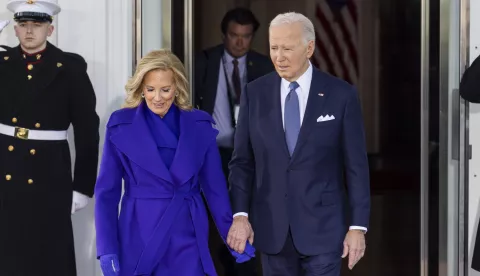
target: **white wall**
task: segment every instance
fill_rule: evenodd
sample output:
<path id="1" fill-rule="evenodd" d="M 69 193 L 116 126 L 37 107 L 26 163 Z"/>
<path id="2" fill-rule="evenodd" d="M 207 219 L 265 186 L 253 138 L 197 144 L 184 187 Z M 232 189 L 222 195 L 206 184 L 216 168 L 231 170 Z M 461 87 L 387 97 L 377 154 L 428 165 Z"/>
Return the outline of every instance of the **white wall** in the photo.
<path id="1" fill-rule="evenodd" d="M 472 158 L 469 163 L 469 175 L 467 176 L 469 180 L 469 234 L 468 238 L 469 252 L 469 264 L 471 263 L 471 259 L 475 242 L 475 236 L 477 231 L 480 213 L 480 147 L 480 104 L 470 104 L 470 132 L 469 139 L 473 149 Z M 480 1 L 476 0 L 470 0 L 470 63 L 480 54 Z M 477 272 L 470 268 L 468 276 L 480 276 L 480 272 Z"/>
<path id="2" fill-rule="evenodd" d="M 63 11 L 55 19 L 55 32 L 50 41 L 63 50 L 78 53 L 85 58 L 88 64 L 88 72 L 94 87 L 97 97 L 97 111 L 101 120 L 100 132 L 101 136 L 100 154 L 103 146 L 105 125 L 111 112 L 119 108 L 124 98 L 124 85 L 131 74 L 132 16 L 132 0 L 84 0 L 80 1 L 64 0 L 57 0 Z M 93 199 L 87 208 L 72 216 L 75 238 L 78 276 L 102 276 L 95 258 L 96 254 L 93 212 L 94 203 Z M 0 44 L 4 44 L 15 47 L 18 43 L 14 35 L 13 22 L 0 34 Z M 12 19 L 12 15 L 6 8 L 7 0 L 0 0 L 0 20 Z M 73 138 L 71 144 L 72 153 L 74 158 Z M 73 137 L 71 130 L 69 137 Z"/>

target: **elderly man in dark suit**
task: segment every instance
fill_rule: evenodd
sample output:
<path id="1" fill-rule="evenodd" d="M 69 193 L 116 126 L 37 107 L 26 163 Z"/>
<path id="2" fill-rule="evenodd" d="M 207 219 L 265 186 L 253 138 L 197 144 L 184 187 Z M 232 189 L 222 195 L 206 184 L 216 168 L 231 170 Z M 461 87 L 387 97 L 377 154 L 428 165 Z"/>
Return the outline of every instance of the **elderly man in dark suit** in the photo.
<path id="1" fill-rule="evenodd" d="M 260 25 L 251 11 L 244 8 L 237 8 L 227 12 L 221 23 L 221 30 L 223 37 L 223 43 L 212 48 L 204 50 L 197 55 L 195 61 L 195 78 L 194 91 L 195 106 L 211 114 L 216 122 L 216 127 L 219 131 L 217 142 L 221 156 L 224 173 L 228 176 L 228 165 L 233 152 L 233 141 L 239 107 L 240 96 L 245 89 L 246 84 L 275 70 L 269 58 L 250 49 L 254 35 Z M 221 244 L 215 246 L 215 242 L 222 243 L 217 237 L 216 230 L 212 229 L 211 245 L 214 255 L 221 259 L 227 275 L 255 275 L 252 261 L 246 264 L 238 264 L 235 272 L 233 271 L 234 261 Z"/>
<path id="2" fill-rule="evenodd" d="M 234 220 L 226 242 L 233 248 L 242 253 L 247 239 L 261 252 L 263 276 L 281 275 L 286 276 L 340 276 L 341 257 L 349 256 L 350 270 L 363 257 L 365 246 L 364 236 L 369 223 L 370 203 L 369 174 L 361 110 L 357 93 L 354 87 L 313 67 L 309 60 L 315 49 L 315 31 L 311 21 L 300 13 L 287 13 L 279 15 L 271 21 L 269 32 L 270 56 L 277 70 L 250 83 L 242 96 L 235 138 L 234 154 L 230 163 L 230 181 Z M 346 180 L 349 204 L 345 203 L 344 176 Z M 347 205 L 351 208 L 347 220 L 344 215 Z"/>

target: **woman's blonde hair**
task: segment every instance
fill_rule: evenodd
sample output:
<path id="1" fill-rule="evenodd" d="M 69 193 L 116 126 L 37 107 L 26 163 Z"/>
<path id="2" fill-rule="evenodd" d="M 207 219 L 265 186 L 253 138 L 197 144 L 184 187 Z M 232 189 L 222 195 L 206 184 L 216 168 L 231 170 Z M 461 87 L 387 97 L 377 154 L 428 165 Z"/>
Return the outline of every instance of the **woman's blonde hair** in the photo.
<path id="1" fill-rule="evenodd" d="M 139 106 L 142 101 L 142 97 L 143 81 L 146 74 L 153 70 L 170 70 L 173 72 L 174 86 L 178 95 L 175 96 L 174 103 L 177 107 L 183 110 L 191 110 L 192 108 L 189 95 L 189 84 L 186 75 L 184 66 L 177 56 L 167 49 L 163 49 L 152 51 L 142 58 L 138 65 L 134 74 L 129 80 L 125 87 L 127 93 L 127 97 L 123 106 L 126 108 L 133 108 Z"/>

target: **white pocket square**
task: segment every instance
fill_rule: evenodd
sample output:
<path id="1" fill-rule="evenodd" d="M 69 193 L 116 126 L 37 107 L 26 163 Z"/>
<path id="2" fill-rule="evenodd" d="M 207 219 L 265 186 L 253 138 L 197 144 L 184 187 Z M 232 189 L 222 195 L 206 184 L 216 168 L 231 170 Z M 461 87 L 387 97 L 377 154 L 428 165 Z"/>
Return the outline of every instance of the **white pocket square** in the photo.
<path id="1" fill-rule="evenodd" d="M 317 118 L 317 122 L 322 122 L 332 120 L 336 119 L 335 118 L 333 115 L 329 115 L 323 116 L 324 115 L 320 116 L 321 117 Z"/>

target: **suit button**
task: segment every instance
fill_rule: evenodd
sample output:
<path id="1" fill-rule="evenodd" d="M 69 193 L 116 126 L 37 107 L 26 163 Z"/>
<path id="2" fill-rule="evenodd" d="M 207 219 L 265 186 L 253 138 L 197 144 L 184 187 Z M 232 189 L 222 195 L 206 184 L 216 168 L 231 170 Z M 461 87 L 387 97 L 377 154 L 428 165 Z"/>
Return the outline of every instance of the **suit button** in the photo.
<path id="1" fill-rule="evenodd" d="M 11 180 L 12 176 L 7 174 L 5 177 L 6 180 L 9 181 Z"/>
<path id="2" fill-rule="evenodd" d="M 288 194 L 287 193 L 284 195 L 286 199 L 287 197 L 288 199 Z"/>
<path id="3" fill-rule="evenodd" d="M 13 117 L 15 118 L 12 118 L 12 123 L 17 123 L 18 122 L 17 118 Z"/>
<path id="4" fill-rule="evenodd" d="M 36 150 L 35 149 L 31 149 L 30 152 L 31 155 L 35 155 L 36 154 Z"/>
<path id="5" fill-rule="evenodd" d="M 32 179 L 28 179 L 28 184 L 33 184 L 33 180 Z"/>
<path id="6" fill-rule="evenodd" d="M 40 128 L 41 124 L 40 126 L 40 123 L 36 123 L 35 126 L 35 128 Z"/>
<path id="7" fill-rule="evenodd" d="M 8 149 L 10 152 L 14 150 L 14 148 L 11 144 L 9 147 L 8 145 Z"/>

